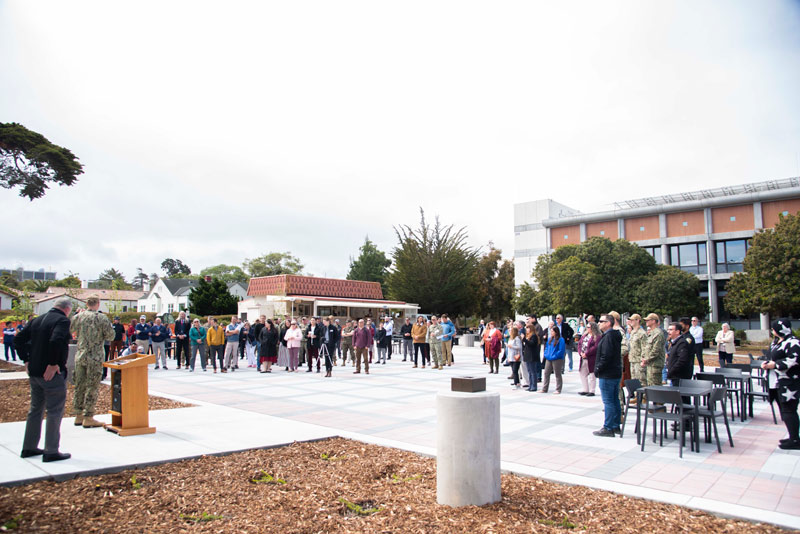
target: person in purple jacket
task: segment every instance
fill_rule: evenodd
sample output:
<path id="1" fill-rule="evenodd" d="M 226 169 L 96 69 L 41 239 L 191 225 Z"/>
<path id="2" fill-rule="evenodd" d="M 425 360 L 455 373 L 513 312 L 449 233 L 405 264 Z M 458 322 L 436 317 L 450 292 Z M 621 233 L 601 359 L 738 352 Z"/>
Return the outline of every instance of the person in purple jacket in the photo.
<path id="1" fill-rule="evenodd" d="M 353 342 L 356 353 L 356 370 L 353 374 L 360 374 L 361 370 L 361 360 L 363 356 L 365 370 L 365 374 L 369 374 L 369 360 L 368 353 L 372 346 L 373 342 L 373 334 L 371 329 L 365 326 L 364 318 L 358 321 L 358 325 L 353 334 Z"/>

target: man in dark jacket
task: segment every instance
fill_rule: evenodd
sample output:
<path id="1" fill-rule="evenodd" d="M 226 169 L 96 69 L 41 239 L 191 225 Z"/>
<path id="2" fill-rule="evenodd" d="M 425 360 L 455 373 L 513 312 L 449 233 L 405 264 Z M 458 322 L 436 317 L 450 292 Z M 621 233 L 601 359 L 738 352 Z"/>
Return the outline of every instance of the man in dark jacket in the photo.
<path id="1" fill-rule="evenodd" d="M 411 318 L 406 318 L 404 324 L 400 330 L 402 341 L 403 357 L 404 355 L 403 361 L 406 361 L 408 356 L 409 357 L 413 356 L 413 340 L 411 336 L 412 325 L 410 319 Z"/>
<path id="2" fill-rule="evenodd" d="M 331 318 L 324 318 L 323 323 L 321 337 L 321 344 L 323 356 L 325 361 L 326 373 L 325 377 L 331 377 L 332 369 L 336 356 L 336 348 L 339 338 L 339 331 L 330 319 Z"/>
<path id="3" fill-rule="evenodd" d="M 23 458 L 42 455 L 44 463 L 69 459 L 71 454 L 59 452 L 60 436 L 60 427 L 65 405 L 68 349 L 68 343 L 71 338 L 69 314 L 72 308 L 72 302 L 67 296 L 57 300 L 53 308 L 45 314 L 36 318 L 23 330 L 15 336 L 15 346 L 25 364 L 29 378 L 31 393 L 31 399 L 21 454 Z M 38 447 L 40 439 L 43 413 L 46 408 L 47 414 L 44 451 Z"/>
<path id="4" fill-rule="evenodd" d="M 673 385 L 677 386 L 681 380 L 687 380 L 692 378 L 693 373 L 694 353 L 683 333 L 680 323 L 671 323 L 668 328 L 669 347 L 667 358 L 667 378 L 672 381 Z"/>
<path id="5" fill-rule="evenodd" d="M 620 332 L 613 328 L 615 321 L 613 316 L 604 314 L 598 324 L 603 333 L 597 345 L 595 371 L 604 407 L 605 418 L 603 428 L 594 432 L 594 435 L 605 437 L 614 437 L 620 430 L 621 409 L 618 393 L 622 370 L 621 344 L 622 338 Z"/>
<path id="6" fill-rule="evenodd" d="M 175 357 L 178 370 L 181 368 L 182 354 L 185 361 L 185 368 L 189 370 L 190 342 L 189 333 L 192 326 L 190 321 L 187 320 L 185 311 L 181 311 L 178 319 L 175 324 L 174 332 L 175 340 Z"/>
<path id="7" fill-rule="evenodd" d="M 309 325 L 306 330 L 305 336 L 307 345 L 307 352 L 308 368 L 307 372 L 312 372 L 313 368 L 313 363 L 316 358 L 317 364 L 317 372 L 320 373 L 320 366 L 319 351 L 321 344 L 322 330 L 322 326 L 318 324 L 317 319 L 312 317 Z"/>

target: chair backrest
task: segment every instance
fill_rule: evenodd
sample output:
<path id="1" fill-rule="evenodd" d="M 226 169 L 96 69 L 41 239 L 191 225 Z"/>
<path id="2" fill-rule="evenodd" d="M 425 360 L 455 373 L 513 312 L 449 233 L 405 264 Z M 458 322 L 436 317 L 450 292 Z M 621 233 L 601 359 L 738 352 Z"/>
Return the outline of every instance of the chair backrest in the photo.
<path id="1" fill-rule="evenodd" d="M 742 373 L 740 369 L 731 368 L 730 366 L 725 368 L 717 368 L 715 372 L 722 375 L 741 377 Z"/>
<path id="2" fill-rule="evenodd" d="M 748 353 L 749 361 L 752 363 L 754 360 L 755 359 L 753 355 L 751 354 L 753 353 Z"/>
<path id="3" fill-rule="evenodd" d="M 727 390 L 728 389 L 724 386 L 721 387 L 713 388 L 709 396 L 709 403 L 712 408 L 714 407 L 716 402 L 720 402 L 724 404 L 726 400 Z"/>
<path id="4" fill-rule="evenodd" d="M 699 381 L 702 380 L 706 381 L 710 381 L 716 386 L 723 386 L 726 384 L 724 375 L 715 373 L 702 373 L 695 373 L 695 379 Z"/>
<path id="5" fill-rule="evenodd" d="M 692 380 L 682 380 L 680 384 L 681 387 L 686 387 L 702 389 L 709 388 L 713 388 L 715 384 L 712 380 L 696 379 Z M 723 382 L 725 377 L 720 377 L 723 378 Z"/>
<path id="6" fill-rule="evenodd" d="M 648 405 L 653 404 L 675 404 L 682 405 L 681 394 L 676 390 L 665 390 L 646 388 L 645 392 L 647 399 Z"/>
<path id="7" fill-rule="evenodd" d="M 750 364 L 748 363 L 746 364 L 730 364 L 725 367 L 728 369 L 736 369 L 740 370 L 744 372 L 750 372 L 751 368 Z"/>
<path id="8" fill-rule="evenodd" d="M 634 396 L 637 389 L 641 388 L 641 381 L 638 379 L 629 379 L 624 382 L 627 392 L 629 400 Z"/>

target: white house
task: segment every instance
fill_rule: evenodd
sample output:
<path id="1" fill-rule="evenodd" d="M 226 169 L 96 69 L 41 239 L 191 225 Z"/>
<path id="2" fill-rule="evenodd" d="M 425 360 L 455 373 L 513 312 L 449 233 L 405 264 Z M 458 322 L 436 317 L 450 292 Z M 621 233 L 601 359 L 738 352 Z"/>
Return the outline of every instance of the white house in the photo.
<path id="1" fill-rule="evenodd" d="M 0 310 L 8 310 L 12 309 L 12 300 L 16 296 L 11 293 L 0 289 Z"/>
<path id="2" fill-rule="evenodd" d="M 231 282 L 227 285 L 228 287 L 228 291 L 240 301 L 248 297 L 248 284 L 240 282 Z"/>
<path id="3" fill-rule="evenodd" d="M 138 300 L 138 312 L 153 312 L 159 315 L 166 313 L 175 314 L 183 310 L 188 310 L 190 307 L 189 295 L 192 289 L 200 283 L 196 280 L 181 278 L 160 278 L 147 293 Z"/>
<path id="4" fill-rule="evenodd" d="M 190 294 L 193 289 L 198 286 L 199 281 L 191 279 L 179 278 L 160 278 L 148 292 L 138 300 L 138 312 L 154 312 L 159 315 L 166 313 L 175 315 L 181 311 L 191 309 Z M 227 285 L 229 292 L 240 301 L 247 296 L 247 286 L 238 282 L 234 282 Z"/>

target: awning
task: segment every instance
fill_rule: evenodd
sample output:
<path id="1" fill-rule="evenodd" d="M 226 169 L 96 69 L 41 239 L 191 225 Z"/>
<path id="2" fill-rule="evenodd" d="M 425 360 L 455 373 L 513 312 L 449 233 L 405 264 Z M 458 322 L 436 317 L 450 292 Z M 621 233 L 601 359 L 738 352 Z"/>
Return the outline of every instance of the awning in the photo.
<path id="1" fill-rule="evenodd" d="M 377 300 L 371 301 L 349 300 L 332 300 L 316 299 L 315 303 L 317 307 L 324 306 L 334 306 L 339 307 L 379 309 L 383 308 L 396 309 L 408 309 L 415 310 L 420 307 L 414 304 L 396 302 L 398 301 L 383 301 Z"/>

